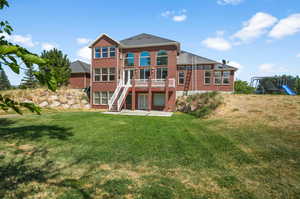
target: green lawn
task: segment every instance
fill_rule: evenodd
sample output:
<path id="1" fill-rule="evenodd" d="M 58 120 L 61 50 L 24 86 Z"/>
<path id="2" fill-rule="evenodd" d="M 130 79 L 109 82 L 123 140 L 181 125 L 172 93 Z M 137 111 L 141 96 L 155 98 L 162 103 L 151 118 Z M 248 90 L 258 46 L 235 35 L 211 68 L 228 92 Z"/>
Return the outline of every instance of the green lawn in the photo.
<path id="1" fill-rule="evenodd" d="M 188 115 L 176 114 L 171 118 L 159 117 L 114 116 L 91 112 L 66 112 L 64 113 L 50 113 L 40 116 L 32 115 L 14 118 L 0 119 L 0 198 L 48 198 L 71 199 L 75 198 L 138 199 L 167 199 L 171 198 L 202 199 L 210 198 L 237 199 L 253 199 L 300 198 L 300 129 L 289 130 L 272 127 L 258 123 L 243 125 L 235 128 L 221 120 L 201 120 Z"/>

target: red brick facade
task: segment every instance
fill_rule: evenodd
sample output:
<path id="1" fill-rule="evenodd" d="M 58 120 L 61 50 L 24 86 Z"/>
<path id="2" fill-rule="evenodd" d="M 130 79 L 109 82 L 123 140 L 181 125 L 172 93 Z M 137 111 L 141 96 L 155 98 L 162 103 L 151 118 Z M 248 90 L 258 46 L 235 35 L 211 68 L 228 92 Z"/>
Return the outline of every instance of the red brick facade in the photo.
<path id="1" fill-rule="evenodd" d="M 86 88 L 90 86 L 90 74 L 88 73 L 72 73 L 70 78 L 69 81 L 69 87 L 77 89 L 82 89 Z"/>
<path id="2" fill-rule="evenodd" d="M 118 85 L 119 80 L 124 80 L 124 70 L 129 69 L 133 71 L 133 81 L 141 78 L 139 69 L 151 69 L 148 86 L 141 87 L 137 87 L 134 82 L 128 91 L 126 101 L 123 108 L 139 109 L 142 105 L 139 104 L 139 100 L 147 100 L 147 110 L 155 110 L 174 111 L 176 98 L 180 93 L 187 91 L 199 92 L 206 91 L 218 91 L 233 92 L 234 74 L 235 70 L 228 70 L 230 73 L 229 80 L 229 84 L 216 85 L 214 81 L 214 77 L 212 74 L 210 84 L 205 84 L 204 79 L 204 74 L 206 70 L 201 69 L 193 70 L 183 70 L 182 68 L 178 68 L 177 59 L 180 52 L 180 47 L 176 45 L 154 46 L 149 47 L 149 46 L 134 48 L 124 48 L 120 47 L 119 43 L 104 35 L 97 40 L 91 47 L 92 51 L 91 72 L 90 90 L 91 96 L 90 95 L 91 103 L 93 108 L 107 109 L 108 105 L 98 105 L 94 103 L 95 92 L 114 92 Z M 113 81 L 95 81 L 95 68 L 115 68 L 115 75 Z M 151 82 L 156 79 L 156 70 L 161 67 L 168 68 L 168 76 L 164 87 L 154 87 Z M 115 56 L 104 58 L 95 58 L 95 48 L 100 47 L 111 47 L 115 47 Z M 159 50 L 163 50 L 167 51 L 168 57 L 168 64 L 165 66 L 157 66 L 157 53 Z M 150 58 L 151 62 L 150 66 L 140 66 L 139 60 L 141 52 L 148 51 L 150 54 Z M 134 53 L 134 66 L 124 66 L 124 60 L 126 53 Z M 74 75 L 70 80 L 71 85 L 75 87 L 80 87 L 82 84 L 80 80 L 82 77 Z M 164 106 L 154 104 L 154 96 L 160 99 L 160 103 L 163 96 L 165 99 Z M 179 72 L 184 72 L 185 80 L 184 84 L 179 84 L 178 77 Z M 215 69 L 214 64 L 201 64 L 210 68 L 211 74 L 220 69 Z M 171 80 L 175 80 L 175 87 L 168 85 Z"/>

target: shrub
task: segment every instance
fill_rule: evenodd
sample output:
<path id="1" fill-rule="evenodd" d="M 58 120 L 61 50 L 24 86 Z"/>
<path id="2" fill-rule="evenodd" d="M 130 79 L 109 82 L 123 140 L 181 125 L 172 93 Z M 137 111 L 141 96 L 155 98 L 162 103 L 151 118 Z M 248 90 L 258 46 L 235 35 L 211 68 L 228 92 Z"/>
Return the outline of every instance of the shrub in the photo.
<path id="1" fill-rule="evenodd" d="M 255 88 L 249 85 L 247 81 L 237 80 L 236 80 L 234 84 L 234 89 L 236 94 L 250 94 L 254 92 L 255 90 Z"/>
<path id="2" fill-rule="evenodd" d="M 208 93 L 197 94 L 191 95 L 187 97 L 184 96 L 179 98 L 178 99 L 176 103 L 177 109 L 178 111 L 191 114 L 197 117 L 203 117 L 213 112 L 217 107 L 223 103 L 223 99 L 221 95 L 220 96 L 218 92 L 206 92 Z"/>

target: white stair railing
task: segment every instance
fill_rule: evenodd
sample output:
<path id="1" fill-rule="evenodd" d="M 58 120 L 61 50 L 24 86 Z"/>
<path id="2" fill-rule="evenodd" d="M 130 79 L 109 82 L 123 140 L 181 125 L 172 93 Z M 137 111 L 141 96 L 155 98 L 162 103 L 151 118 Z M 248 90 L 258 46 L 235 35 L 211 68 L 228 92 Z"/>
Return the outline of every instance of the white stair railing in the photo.
<path id="1" fill-rule="evenodd" d="M 125 98 L 129 88 L 131 85 L 130 81 L 128 81 L 124 88 L 123 89 L 123 90 L 120 96 L 119 97 L 118 101 L 117 102 L 117 110 L 120 111 L 121 109 L 122 104 Z"/>
<path id="2" fill-rule="evenodd" d="M 123 84 L 122 80 L 120 80 L 118 85 L 112 96 L 108 102 L 109 108 L 110 111 L 112 107 L 112 106 L 116 99 L 121 89 Z"/>

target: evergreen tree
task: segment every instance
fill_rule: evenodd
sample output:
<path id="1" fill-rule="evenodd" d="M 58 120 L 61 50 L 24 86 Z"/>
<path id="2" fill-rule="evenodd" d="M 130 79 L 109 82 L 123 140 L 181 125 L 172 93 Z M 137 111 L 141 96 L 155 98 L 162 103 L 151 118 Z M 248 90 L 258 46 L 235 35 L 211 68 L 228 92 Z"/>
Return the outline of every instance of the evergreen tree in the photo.
<path id="1" fill-rule="evenodd" d="M 11 85 L 4 70 L 0 70 L 0 90 L 5 90 L 10 88 L 11 86 Z"/>
<path id="2" fill-rule="evenodd" d="M 23 88 L 36 88 L 38 84 L 38 82 L 34 74 L 35 70 L 34 72 L 33 66 L 29 66 L 26 71 L 25 74 L 24 78 L 22 80 L 20 87 Z"/>
<path id="3" fill-rule="evenodd" d="M 57 85 L 59 86 L 68 85 L 71 72 L 70 65 L 70 61 L 67 56 L 68 55 L 64 55 L 62 51 L 59 50 L 54 48 L 48 51 L 43 51 L 41 55 L 41 57 L 48 60 L 48 64 L 40 67 L 40 71 L 44 73 L 48 73 L 50 72 L 53 74 L 57 81 Z"/>

